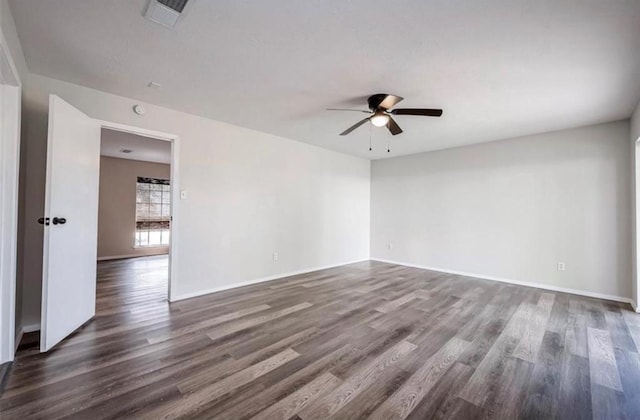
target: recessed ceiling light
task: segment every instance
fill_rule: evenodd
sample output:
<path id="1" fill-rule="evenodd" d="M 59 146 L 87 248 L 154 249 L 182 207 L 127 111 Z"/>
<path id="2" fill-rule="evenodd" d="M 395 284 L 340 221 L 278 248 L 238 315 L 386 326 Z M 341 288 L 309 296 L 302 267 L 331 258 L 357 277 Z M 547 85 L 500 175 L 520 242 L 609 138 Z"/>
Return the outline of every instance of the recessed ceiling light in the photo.
<path id="1" fill-rule="evenodd" d="M 153 81 L 151 81 L 148 83 L 148 87 L 156 89 L 159 89 L 161 86 L 162 85 L 158 83 Z"/>
<path id="2" fill-rule="evenodd" d="M 128 154 L 133 152 L 133 150 L 129 149 L 121 149 L 120 152 L 123 153 Z"/>

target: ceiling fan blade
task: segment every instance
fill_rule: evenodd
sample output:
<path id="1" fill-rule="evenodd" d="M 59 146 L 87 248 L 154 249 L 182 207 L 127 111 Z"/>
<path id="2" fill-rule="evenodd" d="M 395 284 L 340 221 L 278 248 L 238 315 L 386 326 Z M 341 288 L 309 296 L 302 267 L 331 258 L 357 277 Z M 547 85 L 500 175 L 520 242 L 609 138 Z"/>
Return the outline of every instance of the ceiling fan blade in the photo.
<path id="1" fill-rule="evenodd" d="M 369 111 L 353 109 L 344 109 L 328 108 L 327 111 L 347 111 L 360 112 L 369 114 L 371 112 Z"/>
<path id="2" fill-rule="evenodd" d="M 385 109 L 390 109 L 398 103 L 404 99 L 398 96 L 386 94 L 377 94 L 370 97 L 368 101 L 369 107 L 373 110 L 380 109 L 378 108 Z"/>
<path id="3" fill-rule="evenodd" d="M 403 131 L 398 125 L 395 121 L 394 119 L 389 116 L 389 120 L 386 126 L 391 133 L 394 136 L 402 133 Z"/>
<path id="4" fill-rule="evenodd" d="M 398 103 L 403 100 L 403 98 L 398 96 L 392 95 L 387 95 L 387 96 L 379 105 L 380 108 L 389 109 L 393 107 Z"/>
<path id="5" fill-rule="evenodd" d="M 441 109 L 423 109 L 401 108 L 399 109 L 395 109 L 388 112 L 394 115 L 408 115 L 425 116 L 440 117 L 444 111 Z"/>
<path id="6" fill-rule="evenodd" d="M 340 134 L 342 136 L 346 135 L 350 133 L 365 123 L 369 121 L 369 117 L 368 117 L 364 119 L 363 119 Z"/>

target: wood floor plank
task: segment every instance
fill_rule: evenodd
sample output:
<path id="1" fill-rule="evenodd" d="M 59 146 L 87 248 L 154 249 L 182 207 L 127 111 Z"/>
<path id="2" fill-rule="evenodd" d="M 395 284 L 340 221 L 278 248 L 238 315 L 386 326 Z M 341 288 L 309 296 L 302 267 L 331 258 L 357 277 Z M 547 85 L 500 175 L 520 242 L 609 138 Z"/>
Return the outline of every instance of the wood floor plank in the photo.
<path id="1" fill-rule="evenodd" d="M 360 392 L 335 414 L 330 418 L 333 420 L 365 418 L 369 418 L 371 415 L 379 406 L 383 402 L 403 385 L 411 374 L 394 365 L 386 369 L 382 377 L 366 388 L 365 392 Z"/>
<path id="2" fill-rule="evenodd" d="M 518 344 L 513 353 L 513 356 L 531 363 L 536 363 L 538 353 L 546 330 L 548 320 L 553 306 L 554 296 L 549 293 L 544 293 L 537 304 L 534 308 L 525 324 Z"/>
<path id="3" fill-rule="evenodd" d="M 498 384 L 506 365 L 518 343 L 519 339 L 518 335 L 523 321 L 523 314 L 513 316 L 511 321 L 498 337 L 489 351 L 478 366 L 459 396 L 463 399 L 479 407 L 483 407 L 487 399 Z M 528 313 L 529 304 L 523 304 L 523 313 Z"/>
<path id="4" fill-rule="evenodd" d="M 257 393 L 252 393 L 248 398 L 229 401 L 224 404 L 217 413 L 212 413 L 212 416 L 231 419 L 238 419 L 247 416 L 253 416 L 294 392 L 325 372 L 331 373 L 331 369 L 342 364 L 349 363 L 360 355 L 361 351 L 348 344 L 320 356 L 313 354 L 308 356 L 304 355 L 293 361 L 292 365 L 301 360 L 307 359 L 303 368 L 295 369 L 283 379 L 267 386 L 264 390 Z"/>
<path id="5" fill-rule="evenodd" d="M 207 334 L 210 339 L 215 340 L 234 333 L 275 320 L 275 319 L 289 315 L 296 312 L 314 306 L 308 302 L 303 302 L 293 306 L 251 319 L 239 321 L 219 328 L 217 328 Z"/>
<path id="6" fill-rule="evenodd" d="M 415 299 L 416 299 L 416 294 L 412 292 L 405 295 L 383 305 L 376 309 L 380 312 L 387 313 L 395 310 L 399 307 Z"/>
<path id="7" fill-rule="evenodd" d="M 300 417 L 305 420 L 309 420 L 316 419 L 321 420 L 329 418 L 352 400 L 358 393 L 362 392 L 382 375 L 385 369 L 399 361 L 404 356 L 415 349 L 415 345 L 403 340 L 369 363 L 329 394 L 315 401 L 300 412 Z"/>
<path id="8" fill-rule="evenodd" d="M 572 313 L 568 315 L 567 324 L 565 332 L 565 339 L 567 348 L 569 352 L 579 357 L 588 358 L 588 349 L 587 326 L 586 317 L 583 315 Z"/>
<path id="9" fill-rule="evenodd" d="M 263 304 L 256 306 L 236 311 L 201 321 L 196 323 L 192 323 L 184 327 L 177 329 L 175 329 L 168 333 L 149 337 L 147 338 L 149 343 L 153 344 L 168 340 L 176 337 L 196 332 L 202 329 L 211 327 L 220 324 L 258 312 L 264 311 L 271 308 L 269 305 Z"/>
<path id="10" fill-rule="evenodd" d="M 178 386 L 181 392 L 186 393 L 193 392 L 203 387 L 214 383 L 220 379 L 247 368 L 266 359 L 274 357 L 279 353 L 291 350 L 290 346 L 296 343 L 299 335 L 295 334 L 284 338 L 242 358 L 226 360 L 222 363 L 204 368 L 199 372 L 180 382 Z"/>
<path id="11" fill-rule="evenodd" d="M 564 338 L 558 333 L 551 331 L 547 331 L 544 336 L 539 355 L 538 361 L 535 366 L 530 380 L 528 386 L 526 398 L 521 416 L 523 418 L 529 419 L 546 418 L 558 418 L 557 410 L 559 406 L 559 399 L 560 385 L 562 377 L 562 367 L 564 351 Z"/>
<path id="12" fill-rule="evenodd" d="M 275 404 L 251 418 L 257 420 L 288 419 L 297 414 L 302 409 L 320 395 L 330 391 L 341 384 L 341 380 L 328 372 L 322 375 L 292 394 L 280 400 Z"/>
<path id="13" fill-rule="evenodd" d="M 619 348 L 615 350 L 617 363 L 626 402 L 628 415 L 633 415 L 633 413 L 640 413 L 640 382 L 638 379 L 640 376 L 640 354 L 633 352 L 626 351 Z"/>
<path id="14" fill-rule="evenodd" d="M 452 411 L 456 410 L 458 398 L 457 396 L 467 380 L 472 376 L 474 369 L 462 363 L 456 362 L 444 376 L 438 381 L 427 395 L 419 403 L 408 416 L 407 419 L 416 420 L 438 418 L 438 419 L 455 418 L 459 418 L 452 415 Z M 459 417 L 462 418 L 471 418 L 469 417 Z"/>
<path id="15" fill-rule="evenodd" d="M 268 372 L 281 366 L 301 355 L 290 349 L 288 349 L 264 361 L 240 371 L 222 380 L 200 388 L 196 391 L 184 394 L 179 383 L 178 388 L 185 396 L 168 406 L 161 405 L 157 409 L 149 411 L 139 418 L 142 420 L 165 419 L 177 418 L 181 416 L 190 415 L 195 415 L 198 411 L 217 398 L 251 381 Z"/>
<path id="16" fill-rule="evenodd" d="M 587 327 L 588 338 L 590 369 L 591 379 L 592 383 L 607 387 L 617 391 L 622 391 L 622 386 L 619 375 L 613 345 L 608 331 Z"/>
<path id="17" fill-rule="evenodd" d="M 627 327 L 636 347 L 636 352 L 640 353 L 640 316 L 637 314 L 630 311 L 622 311 Z"/>
<path id="18" fill-rule="evenodd" d="M 381 405 L 373 414 L 370 418 L 379 420 L 394 419 L 405 419 L 454 363 L 459 356 L 465 350 L 469 343 L 455 338 L 453 338 L 412 375 L 404 385 Z"/>
<path id="19" fill-rule="evenodd" d="M 591 390 L 591 385 L 588 359 L 565 352 L 563 358 L 560 387 L 558 398 L 558 406 L 555 408 L 558 414 L 558 419 L 568 419 L 572 420 L 589 419 L 593 418 Z"/>
<path id="20" fill-rule="evenodd" d="M 609 331 L 614 348 L 620 348 L 630 352 L 637 352 L 637 350 L 634 341 L 624 317 L 620 311 L 616 310 L 615 311 L 607 310 L 604 312 L 607 325 L 607 330 Z"/>
<path id="21" fill-rule="evenodd" d="M 485 414 L 488 418 L 506 418 L 511 419 L 518 418 L 525 404 L 527 395 L 527 387 L 530 381 L 533 365 L 518 358 L 507 358 L 504 362 L 504 367 L 498 380 L 493 384 L 487 387 L 490 391 L 488 393 L 483 407 Z"/>
<path id="22" fill-rule="evenodd" d="M 602 386 L 596 383 L 592 383 L 592 392 L 591 390 L 592 399 L 593 419 L 609 419 L 613 420 L 624 419 L 633 419 L 633 417 L 629 417 L 626 411 L 626 400 L 623 393 L 605 386 Z"/>

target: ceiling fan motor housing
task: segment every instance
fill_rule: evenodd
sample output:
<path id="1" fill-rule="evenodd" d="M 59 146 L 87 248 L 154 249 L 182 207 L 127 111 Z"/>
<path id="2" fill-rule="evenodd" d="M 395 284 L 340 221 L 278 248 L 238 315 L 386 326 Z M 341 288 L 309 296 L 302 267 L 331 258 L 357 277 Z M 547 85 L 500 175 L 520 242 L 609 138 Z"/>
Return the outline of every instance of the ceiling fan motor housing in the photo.
<path id="1" fill-rule="evenodd" d="M 374 94 L 368 98 L 368 104 L 369 108 L 371 111 L 375 111 L 379 109 L 386 109 L 379 106 L 389 94 Z"/>

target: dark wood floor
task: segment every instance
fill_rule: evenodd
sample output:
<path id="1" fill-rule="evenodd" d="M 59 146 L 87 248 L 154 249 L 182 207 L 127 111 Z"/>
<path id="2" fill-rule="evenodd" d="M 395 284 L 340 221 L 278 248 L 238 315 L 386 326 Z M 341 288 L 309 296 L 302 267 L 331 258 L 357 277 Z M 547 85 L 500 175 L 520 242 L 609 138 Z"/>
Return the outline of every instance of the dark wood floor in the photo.
<path id="1" fill-rule="evenodd" d="M 232 290 L 172 304 L 165 303 L 167 259 L 154 257 L 99 264 L 97 318 L 45 356 L 33 348 L 19 352 L 0 401 L 1 419 L 102 419 L 216 418 L 225 419 L 349 419 L 514 418 L 603 419 L 640 418 L 640 316 L 630 311 L 629 305 L 374 262 L 361 263 Z"/>

